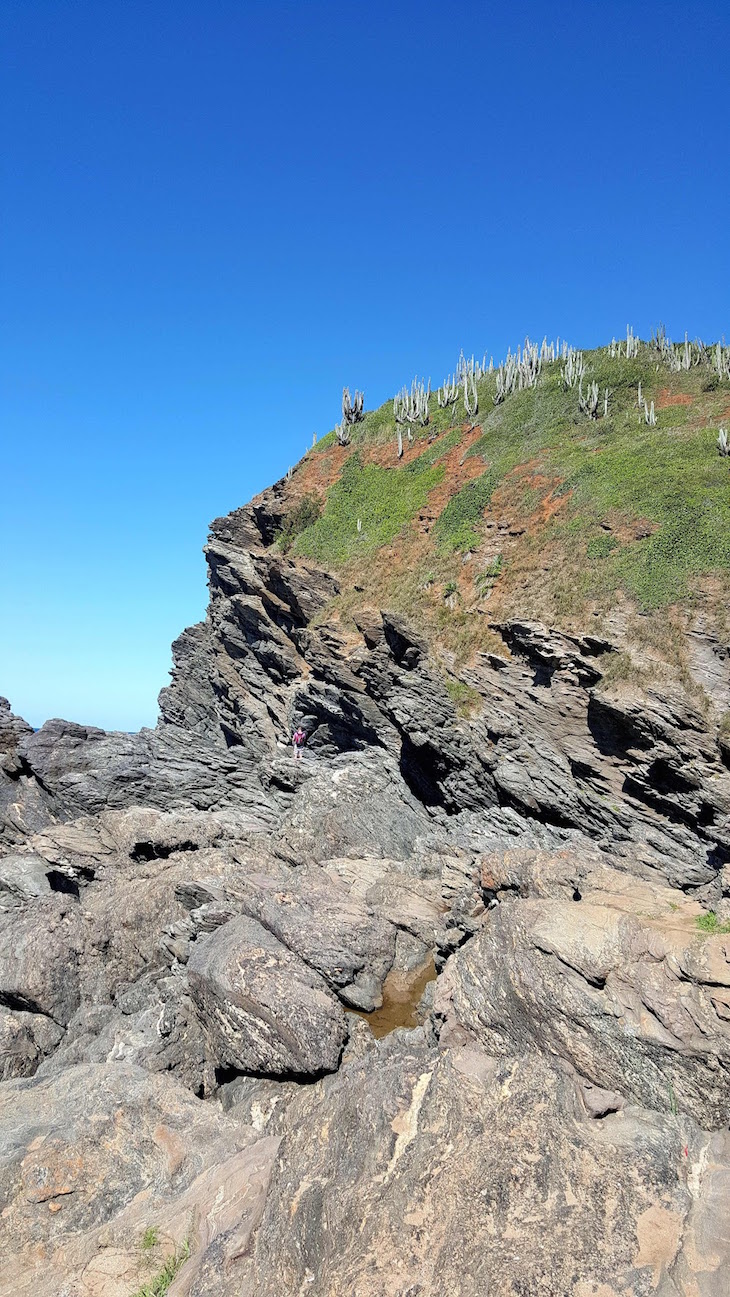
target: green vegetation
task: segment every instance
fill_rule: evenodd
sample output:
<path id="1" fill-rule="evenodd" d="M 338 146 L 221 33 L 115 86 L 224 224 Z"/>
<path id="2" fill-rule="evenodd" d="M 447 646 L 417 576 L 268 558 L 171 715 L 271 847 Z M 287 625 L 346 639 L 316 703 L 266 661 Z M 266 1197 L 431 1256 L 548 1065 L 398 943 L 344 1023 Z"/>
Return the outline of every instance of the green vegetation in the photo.
<path id="1" fill-rule="evenodd" d="M 445 678 L 445 687 L 451 699 L 454 703 L 458 714 L 463 717 L 470 717 L 481 707 L 482 699 L 478 691 L 460 680 L 450 676 Z"/>
<path id="2" fill-rule="evenodd" d="M 443 555 L 454 552 L 465 552 L 474 548 L 478 545 L 480 538 L 477 530 L 491 497 L 497 479 L 495 473 L 487 472 L 480 477 L 464 486 L 448 503 L 438 519 L 435 529 L 438 549 Z"/>
<path id="3" fill-rule="evenodd" d="M 282 543 L 302 555 L 356 575 L 360 595 L 344 590 L 335 603 L 344 617 L 364 596 L 412 617 L 462 661 L 489 641 L 490 627 L 479 604 L 493 592 L 496 617 L 515 614 L 577 625 L 591 610 L 600 615 L 625 598 L 632 654 L 615 654 L 608 668 L 609 680 L 643 683 L 667 665 L 688 689 L 694 688 L 687 662 L 683 604 L 703 600 L 717 621 L 730 594 L 730 478 L 727 461 L 717 455 L 717 427 L 728 420 L 730 386 L 703 362 L 686 370 L 666 365 L 643 343 L 637 357 L 610 356 L 606 348 L 584 353 L 586 383 L 596 382 L 600 390 L 599 417 L 592 419 L 579 410 L 577 388 L 565 389 L 559 361 L 544 364 L 536 386 L 517 389 L 495 406 L 496 376 L 478 379 L 478 414 L 466 419 L 461 395 L 455 407 L 441 410 L 432 395 L 429 425 L 414 428 L 399 460 L 392 402 L 387 402 L 350 429 L 351 446 L 338 448 L 332 435 L 322 438 L 302 463 L 309 479 L 330 483 L 321 516 L 288 519 Z M 485 522 L 504 548 L 498 564 L 484 564 Z M 656 425 L 647 425 L 637 399 L 640 382 L 643 401 L 655 404 Z M 603 394 L 609 388 L 608 415 L 603 416 Z M 465 461 L 472 479 L 464 485 Z M 421 511 L 421 526 L 410 525 Z"/>
<path id="4" fill-rule="evenodd" d="M 721 923 L 717 915 L 714 911 L 709 911 L 697 917 L 695 921 L 698 929 L 703 932 L 709 934 L 726 934 L 730 933 L 730 922 Z"/>
<path id="5" fill-rule="evenodd" d="M 387 469 L 374 464 L 365 464 L 357 451 L 346 460 L 341 477 L 329 490 L 325 509 L 321 517 L 298 535 L 295 544 L 295 552 L 325 563 L 341 564 L 357 555 L 369 554 L 390 541 L 424 504 L 429 491 L 443 478 L 443 466 L 423 464 L 418 459 L 400 469 Z M 360 520 L 361 530 L 356 527 Z"/>
<path id="6" fill-rule="evenodd" d="M 612 551 L 617 548 L 619 543 L 616 539 L 609 535 L 604 534 L 591 538 L 588 542 L 586 551 L 588 559 L 595 559 L 607 557 Z"/>
<path id="7" fill-rule="evenodd" d="M 190 1243 L 186 1240 L 180 1248 L 167 1258 L 162 1267 L 152 1279 L 138 1290 L 132 1297 L 165 1297 L 173 1281 L 190 1255 Z"/>
<path id="8" fill-rule="evenodd" d="M 322 511 L 322 503 L 320 497 L 315 493 L 309 493 L 302 498 L 286 516 L 277 540 L 281 550 L 285 553 L 291 548 L 297 535 L 315 523 Z"/>
<path id="9" fill-rule="evenodd" d="M 147 1251 L 157 1246 L 159 1239 L 159 1227 L 155 1226 L 150 1226 L 144 1232 L 141 1241 L 141 1247 L 143 1251 Z"/>

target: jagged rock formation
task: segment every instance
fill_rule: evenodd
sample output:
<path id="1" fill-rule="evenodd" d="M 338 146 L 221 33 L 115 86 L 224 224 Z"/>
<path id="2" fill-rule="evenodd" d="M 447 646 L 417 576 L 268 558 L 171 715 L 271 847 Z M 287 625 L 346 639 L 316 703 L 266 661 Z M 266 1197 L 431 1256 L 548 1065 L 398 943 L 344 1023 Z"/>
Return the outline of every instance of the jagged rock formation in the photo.
<path id="1" fill-rule="evenodd" d="M 0 1291 L 131 1296 L 155 1262 L 188 1239 L 192 1250 L 169 1293 L 200 1297 L 301 1293 L 414 1294 L 717 1297 L 728 1291 L 730 1258 L 722 1217 L 730 1205 L 730 936 L 696 927 L 711 906 L 721 924 L 730 909 L 730 777 L 727 742 L 681 692 L 612 685 L 605 672 L 620 643 L 513 620 L 499 627 L 505 654 L 479 653 L 460 674 L 476 702 L 468 719 L 459 714 L 426 640 L 386 609 L 360 608 L 351 627 L 325 615 L 338 578 L 271 545 L 284 510 L 282 485 L 213 526 L 208 546 L 210 604 L 206 621 L 181 635 L 156 730 L 117 735 L 53 720 L 35 734 L 3 704 L 0 713 L 0 1096 L 8 1114 L 1 1145 L 6 1264 Z M 350 1010 L 370 1012 L 433 960 L 439 976 L 422 997 L 419 1028 L 376 1039 Z M 721 685 L 728 658 L 708 638 L 699 657 Z M 294 765 L 286 743 L 295 722 L 308 728 L 307 760 Z M 151 1227 L 159 1233 L 149 1261 L 138 1240 Z"/>

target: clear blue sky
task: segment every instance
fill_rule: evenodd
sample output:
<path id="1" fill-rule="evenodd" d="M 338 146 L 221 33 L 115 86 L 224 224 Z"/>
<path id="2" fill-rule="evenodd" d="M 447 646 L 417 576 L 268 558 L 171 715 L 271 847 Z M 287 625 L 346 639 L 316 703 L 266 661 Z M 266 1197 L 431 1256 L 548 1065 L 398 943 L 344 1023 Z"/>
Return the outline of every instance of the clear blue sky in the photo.
<path id="1" fill-rule="evenodd" d="M 34 725 L 53 715 L 127 730 L 155 722 L 157 690 L 167 681 L 170 641 L 206 609 L 203 545 L 207 524 L 277 478 L 337 418 L 342 383 L 365 388 L 367 406 L 378 405 L 416 372 L 440 381 L 463 349 L 501 354 L 525 335 L 559 334 L 588 347 L 632 325 L 644 335 L 661 320 L 673 335 L 730 336 L 730 184 L 728 173 L 730 6 L 726 0 L 655 3 L 639 0 L 498 3 L 259 3 L 234 0 L 2 0 L 0 22 L 3 149 L 0 358 L 2 466 L 0 690 Z"/>

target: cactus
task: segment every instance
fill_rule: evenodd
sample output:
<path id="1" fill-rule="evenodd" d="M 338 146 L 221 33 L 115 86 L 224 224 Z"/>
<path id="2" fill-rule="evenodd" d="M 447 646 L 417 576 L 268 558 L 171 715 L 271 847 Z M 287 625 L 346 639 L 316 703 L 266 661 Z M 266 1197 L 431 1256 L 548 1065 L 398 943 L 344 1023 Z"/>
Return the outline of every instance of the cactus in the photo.
<path id="1" fill-rule="evenodd" d="M 314 434 L 313 432 L 312 444 L 312 448 L 316 445 L 317 439 L 316 431 Z"/>
<path id="2" fill-rule="evenodd" d="M 722 342 L 718 342 L 713 352 L 711 364 L 720 379 L 730 379 L 730 347 L 725 347 Z"/>
<path id="3" fill-rule="evenodd" d="M 359 535 L 362 531 L 362 522 L 360 518 L 358 518 L 357 521 L 357 531 Z"/>
<path id="4" fill-rule="evenodd" d="M 351 399 L 349 388 L 343 388 L 342 403 L 342 420 L 344 424 L 351 425 L 363 420 L 364 416 L 363 406 L 364 404 L 364 393 L 357 390 L 355 392 L 354 402 Z"/>
<path id="5" fill-rule="evenodd" d="M 603 413 L 605 419 L 608 415 L 608 407 L 609 397 L 610 393 L 608 388 L 606 388 L 604 398 L 604 406 Z"/>
<path id="6" fill-rule="evenodd" d="M 717 443 L 718 447 L 718 452 L 721 457 L 730 457 L 730 440 L 728 437 L 728 433 L 726 428 L 720 426 Z"/>
<path id="7" fill-rule="evenodd" d="M 590 383 L 585 394 L 583 393 L 582 376 L 579 380 L 578 395 L 578 401 L 580 410 L 592 419 L 597 418 L 598 405 L 599 399 L 599 390 L 597 382 L 595 380 Z"/>
<path id="8" fill-rule="evenodd" d="M 463 374 L 463 396 L 465 413 L 470 418 L 474 418 L 478 411 L 478 396 L 476 383 L 476 379 L 474 373 L 465 370 Z"/>
<path id="9" fill-rule="evenodd" d="M 397 453 L 400 459 L 403 455 L 403 445 L 402 432 L 400 427 L 398 427 L 397 432 L 397 444 L 398 448 Z"/>
<path id="10" fill-rule="evenodd" d="M 640 410 L 642 409 L 643 400 L 642 389 L 642 384 L 640 380 L 638 386 L 638 396 L 637 403 Z"/>
<path id="11" fill-rule="evenodd" d="M 410 391 L 405 387 L 394 398 L 393 407 L 396 424 L 418 424 L 425 427 L 429 422 L 429 402 L 431 391 L 430 379 L 427 388 L 423 383 L 414 378 Z"/>
<path id="12" fill-rule="evenodd" d="M 582 353 L 571 348 L 564 351 L 564 364 L 561 368 L 561 376 L 565 390 L 575 387 L 585 375 L 585 365 Z"/>
<path id="13" fill-rule="evenodd" d="M 455 405 L 458 399 L 460 389 L 460 385 L 457 377 L 452 378 L 450 374 L 443 384 L 441 388 L 437 389 L 437 401 L 439 408 L 444 409 Z"/>
<path id="14" fill-rule="evenodd" d="M 286 476 L 287 481 L 291 481 L 293 474 L 293 470 L 291 466 L 289 466 Z"/>
<path id="15" fill-rule="evenodd" d="M 335 426 L 335 434 L 338 445 L 345 447 L 350 444 L 350 437 L 348 429 L 344 421 L 343 422 Z"/>
<path id="16" fill-rule="evenodd" d="M 654 401 L 651 401 L 649 406 L 644 398 L 643 405 L 644 422 L 649 426 L 656 426 L 656 417 Z"/>
<path id="17" fill-rule="evenodd" d="M 629 359 L 636 358 L 639 353 L 639 339 L 635 336 L 631 327 L 627 325 L 626 348 L 626 357 Z"/>

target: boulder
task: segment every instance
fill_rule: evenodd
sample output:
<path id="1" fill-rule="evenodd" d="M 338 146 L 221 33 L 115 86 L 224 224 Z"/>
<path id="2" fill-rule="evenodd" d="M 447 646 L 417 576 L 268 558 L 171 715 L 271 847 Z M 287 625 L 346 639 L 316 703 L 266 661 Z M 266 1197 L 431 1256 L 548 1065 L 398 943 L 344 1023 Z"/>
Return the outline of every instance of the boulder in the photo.
<path id="1" fill-rule="evenodd" d="M 328 989 L 325 980 L 255 920 L 241 915 L 195 942 L 187 967 L 190 990 L 213 1057 L 220 1069 L 268 1075 L 316 1075 L 336 1069 L 347 1033 L 344 1011 Z"/>

